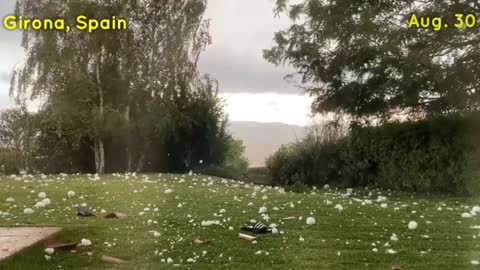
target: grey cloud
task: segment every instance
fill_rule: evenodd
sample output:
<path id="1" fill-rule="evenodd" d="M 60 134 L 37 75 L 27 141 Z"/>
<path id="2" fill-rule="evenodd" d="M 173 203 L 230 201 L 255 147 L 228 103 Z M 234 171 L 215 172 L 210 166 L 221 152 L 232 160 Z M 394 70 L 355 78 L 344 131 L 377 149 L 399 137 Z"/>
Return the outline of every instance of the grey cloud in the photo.
<path id="1" fill-rule="evenodd" d="M 241 92 L 256 93 L 274 92 L 283 94 L 290 93 L 302 93 L 294 84 L 287 83 L 284 79 L 285 76 L 295 72 L 290 68 L 279 68 L 265 61 L 262 56 L 262 50 L 271 48 L 274 34 L 278 30 L 286 28 L 290 23 L 288 18 L 275 18 L 273 12 L 274 0 L 210 0 L 206 16 L 211 19 L 211 33 L 213 40 L 213 45 L 207 48 L 200 60 L 199 67 L 201 72 L 210 74 L 220 82 L 221 91 L 229 93 L 237 93 Z"/>
<path id="2" fill-rule="evenodd" d="M 14 105 L 14 103 L 10 97 L 9 98 L 8 92 L 2 92 L 4 91 L 0 92 L 0 109 L 2 109 L 10 107 Z M 2 89 L 3 84 L 0 84 L 0 89 Z"/>
<path id="3" fill-rule="evenodd" d="M 201 58 L 199 65 L 201 73 L 208 73 L 218 80 L 222 91 L 230 93 L 246 92 L 251 93 L 265 92 L 288 93 L 300 93 L 301 91 L 294 85 L 287 82 L 283 77 L 295 71 L 285 68 L 278 68 L 264 61 L 261 56 L 261 51 L 258 56 L 249 56 L 235 55 L 234 53 L 222 50 L 215 50 Z"/>
<path id="4" fill-rule="evenodd" d="M 0 72 L 0 83 L 9 83 L 10 81 L 10 75 L 8 73 L 4 72 Z"/>

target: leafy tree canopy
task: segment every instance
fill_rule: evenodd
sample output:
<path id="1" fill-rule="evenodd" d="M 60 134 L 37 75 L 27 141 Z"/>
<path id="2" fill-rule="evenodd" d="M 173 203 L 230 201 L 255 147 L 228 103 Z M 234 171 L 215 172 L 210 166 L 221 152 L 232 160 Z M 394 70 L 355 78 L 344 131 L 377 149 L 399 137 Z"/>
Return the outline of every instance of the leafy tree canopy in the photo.
<path id="1" fill-rule="evenodd" d="M 286 30 L 277 32 L 274 37 L 275 44 L 273 48 L 264 51 L 264 57 L 270 62 L 276 64 L 288 63 L 298 70 L 307 92 L 315 98 L 313 110 L 320 113 L 331 112 L 346 113 L 356 118 L 363 118 L 373 116 L 388 120 L 393 114 L 404 113 L 416 117 L 426 117 L 434 115 L 477 110 L 479 105 L 480 61 L 480 27 L 453 27 L 459 22 L 454 14 L 464 14 L 463 21 L 468 14 L 480 14 L 480 4 L 476 1 L 441 0 L 435 1 L 373 0 L 303 0 L 292 4 L 287 0 L 277 0 L 275 13 L 278 15 L 286 13 L 293 21 L 293 25 Z M 449 27 L 436 31 L 432 25 L 427 28 L 408 27 L 412 14 L 416 15 L 419 21 L 423 18 L 440 16 Z"/>

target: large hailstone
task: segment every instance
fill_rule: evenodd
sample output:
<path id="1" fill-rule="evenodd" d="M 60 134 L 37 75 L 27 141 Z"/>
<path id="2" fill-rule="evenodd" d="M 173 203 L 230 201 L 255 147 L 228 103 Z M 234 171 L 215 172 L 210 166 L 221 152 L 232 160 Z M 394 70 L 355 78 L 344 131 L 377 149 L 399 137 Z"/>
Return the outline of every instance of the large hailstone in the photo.
<path id="1" fill-rule="evenodd" d="M 38 198 L 43 199 L 45 199 L 47 196 L 45 192 L 41 192 L 39 193 L 38 194 Z"/>
<path id="2" fill-rule="evenodd" d="M 37 208 L 45 208 L 46 206 L 44 202 L 42 201 L 40 201 L 36 203 L 34 207 Z"/>
<path id="3" fill-rule="evenodd" d="M 267 207 L 263 206 L 264 207 L 260 207 L 259 210 L 259 214 L 263 214 L 267 213 L 268 210 Z"/>
<path id="4" fill-rule="evenodd" d="M 410 221 L 408 224 L 408 228 L 411 230 L 414 230 L 418 228 L 418 223 L 414 221 Z"/>
<path id="5" fill-rule="evenodd" d="M 90 240 L 86 239 L 82 239 L 81 241 L 81 245 L 87 247 L 87 246 L 91 246 L 92 244 L 92 242 Z"/>
<path id="6" fill-rule="evenodd" d="M 306 224 L 311 226 L 316 224 L 316 221 L 314 217 L 308 217 L 306 220 Z"/>

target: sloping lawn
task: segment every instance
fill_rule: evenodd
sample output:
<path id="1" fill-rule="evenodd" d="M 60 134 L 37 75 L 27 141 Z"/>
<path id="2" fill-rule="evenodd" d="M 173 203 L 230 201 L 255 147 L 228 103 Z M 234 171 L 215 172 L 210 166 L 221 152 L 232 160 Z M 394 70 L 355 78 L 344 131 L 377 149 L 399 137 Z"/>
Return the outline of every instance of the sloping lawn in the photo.
<path id="1" fill-rule="evenodd" d="M 45 259 L 44 244 L 39 244 L 0 263 L 0 269 L 214 269 L 388 269 L 397 264 L 402 269 L 480 269 L 474 262 L 480 259 L 480 225 L 480 215 L 469 218 L 462 217 L 462 213 L 470 212 L 476 201 L 472 198 L 458 198 L 382 192 L 375 190 L 353 190 L 352 195 L 346 190 L 313 190 L 309 194 L 285 193 L 280 189 L 268 188 L 203 176 L 161 175 L 113 175 L 97 177 L 82 175 L 59 176 L 3 177 L 0 181 L 0 226 L 60 226 L 65 228 L 56 238 L 66 242 L 90 239 L 93 246 L 78 248 L 75 254 L 69 251 L 57 251 L 50 260 Z M 279 235 L 261 235 L 254 243 L 238 238 L 239 227 L 252 220 L 261 221 L 267 225 L 278 224 Z M 77 219 L 73 206 L 85 203 L 98 217 Z M 35 208 L 39 192 L 45 192 L 52 203 L 44 208 Z M 102 254 L 128 259 L 127 264 L 114 264 L 101 261 Z M 116 220 L 102 218 L 105 212 L 121 212 L 128 215 L 128 219 Z M 192 245 L 195 238 L 212 241 L 206 245 Z M 306 224 L 307 217 L 314 217 L 317 223 L 311 227 Z M 409 221 L 417 221 L 418 227 L 415 231 L 408 228 Z M 266 215 L 259 214 L 259 208 L 265 206 L 268 210 Z M 24 214 L 24 208 L 33 208 L 34 214 Z M 70 190 L 76 193 L 72 198 L 67 195 Z M 7 198 L 13 198 L 15 202 L 7 202 Z M 283 220 L 289 216 L 296 219 Z"/>

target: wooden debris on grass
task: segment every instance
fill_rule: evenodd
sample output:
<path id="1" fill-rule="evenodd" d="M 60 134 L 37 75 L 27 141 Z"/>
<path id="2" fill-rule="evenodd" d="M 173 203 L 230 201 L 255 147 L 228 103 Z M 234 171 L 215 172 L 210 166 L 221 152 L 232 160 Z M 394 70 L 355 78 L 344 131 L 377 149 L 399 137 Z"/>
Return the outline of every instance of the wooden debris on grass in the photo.
<path id="1" fill-rule="evenodd" d="M 242 239 L 249 241 L 253 241 L 257 239 L 258 238 L 250 235 L 239 233 L 239 238 Z"/>
<path id="2" fill-rule="evenodd" d="M 127 215 L 123 213 L 116 212 L 114 213 L 110 213 L 106 215 L 105 214 L 105 218 L 110 219 L 126 219 L 128 216 Z"/>
<path id="3" fill-rule="evenodd" d="M 104 254 L 101 258 L 102 261 L 106 262 L 120 264 L 125 263 L 128 261 L 119 258 L 105 255 Z"/>
<path id="4" fill-rule="evenodd" d="M 48 248 L 52 248 L 56 250 L 71 250 L 76 248 L 79 243 L 77 242 L 73 242 L 65 243 L 56 239 L 52 238 L 45 240 L 45 246 Z"/>
<path id="5" fill-rule="evenodd" d="M 210 241 L 206 240 L 195 239 L 191 242 L 195 245 L 204 245 L 210 243 Z"/>

